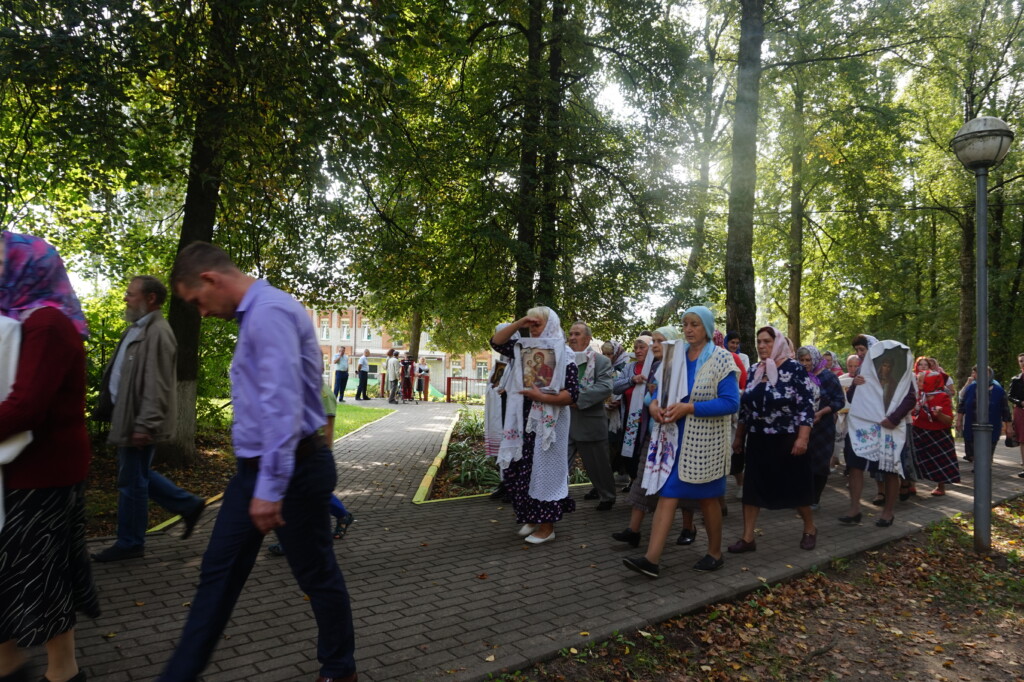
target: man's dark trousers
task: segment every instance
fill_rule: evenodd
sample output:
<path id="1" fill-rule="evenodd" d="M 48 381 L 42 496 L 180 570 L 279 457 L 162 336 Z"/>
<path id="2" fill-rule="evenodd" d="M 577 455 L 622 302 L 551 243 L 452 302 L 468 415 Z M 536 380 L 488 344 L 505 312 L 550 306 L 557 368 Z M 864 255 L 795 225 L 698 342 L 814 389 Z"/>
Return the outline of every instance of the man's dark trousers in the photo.
<path id="1" fill-rule="evenodd" d="M 356 400 L 361 399 L 365 400 L 369 399 L 367 394 L 368 370 L 358 370 L 358 383 L 356 395 Z"/>
<path id="2" fill-rule="evenodd" d="M 329 498 L 336 484 L 335 462 L 325 446 L 319 444 L 308 457 L 297 461 L 283 501 L 282 514 L 286 524 L 276 530 L 293 574 L 304 593 L 308 595 L 319 629 L 317 656 L 321 664 L 320 674 L 326 677 L 344 677 L 355 672 L 354 650 L 355 643 L 349 595 L 335 557 L 329 517 Z M 160 682 L 194 682 L 206 666 L 222 634 L 261 548 L 263 537 L 253 524 L 248 512 L 258 475 L 258 468 L 240 458 L 237 473 L 228 484 L 201 568 L 200 581 L 179 644 L 160 678 Z M 285 599 L 287 595 L 281 594 L 273 598 Z"/>
<path id="3" fill-rule="evenodd" d="M 343 400 L 349 377 L 349 371 L 339 371 L 335 371 L 335 379 L 334 394 L 336 399 Z"/>

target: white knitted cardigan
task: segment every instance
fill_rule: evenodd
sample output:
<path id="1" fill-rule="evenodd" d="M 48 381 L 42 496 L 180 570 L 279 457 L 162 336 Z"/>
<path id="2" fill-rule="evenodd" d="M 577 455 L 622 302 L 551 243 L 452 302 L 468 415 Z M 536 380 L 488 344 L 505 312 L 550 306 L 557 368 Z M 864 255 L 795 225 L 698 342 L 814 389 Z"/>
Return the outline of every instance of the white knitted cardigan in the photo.
<path id="1" fill-rule="evenodd" d="M 727 475 L 730 461 L 731 443 L 731 413 L 722 416 L 708 417 L 687 416 L 679 456 L 678 474 L 682 481 L 697 484 L 713 481 Z M 730 374 L 739 371 L 732 354 L 722 348 L 716 347 L 712 354 L 698 371 L 690 395 L 690 402 L 694 403 L 717 399 L 717 385 Z M 681 357 L 677 361 L 686 361 Z"/>

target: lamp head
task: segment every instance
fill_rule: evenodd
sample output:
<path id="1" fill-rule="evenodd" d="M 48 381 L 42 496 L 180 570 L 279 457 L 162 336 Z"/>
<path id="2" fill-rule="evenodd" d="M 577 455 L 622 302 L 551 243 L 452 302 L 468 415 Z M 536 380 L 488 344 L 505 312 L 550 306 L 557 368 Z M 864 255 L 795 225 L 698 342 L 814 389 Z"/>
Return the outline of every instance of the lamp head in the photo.
<path id="1" fill-rule="evenodd" d="M 965 167 L 972 170 L 996 166 L 1003 160 L 1007 153 L 1014 136 L 1008 125 L 999 118 L 988 116 L 982 116 L 973 119 L 964 124 L 950 143 L 955 155 Z"/>

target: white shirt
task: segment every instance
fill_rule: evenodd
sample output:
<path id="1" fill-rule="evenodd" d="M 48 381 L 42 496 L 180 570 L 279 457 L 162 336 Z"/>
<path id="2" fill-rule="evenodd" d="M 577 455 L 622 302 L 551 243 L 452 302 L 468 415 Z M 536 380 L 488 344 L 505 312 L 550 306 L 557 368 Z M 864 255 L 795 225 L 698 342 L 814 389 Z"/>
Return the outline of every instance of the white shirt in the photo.
<path id="1" fill-rule="evenodd" d="M 348 372 L 349 370 L 349 357 L 346 355 L 341 355 L 340 353 L 335 355 L 335 365 L 334 367 L 335 371 Z"/>

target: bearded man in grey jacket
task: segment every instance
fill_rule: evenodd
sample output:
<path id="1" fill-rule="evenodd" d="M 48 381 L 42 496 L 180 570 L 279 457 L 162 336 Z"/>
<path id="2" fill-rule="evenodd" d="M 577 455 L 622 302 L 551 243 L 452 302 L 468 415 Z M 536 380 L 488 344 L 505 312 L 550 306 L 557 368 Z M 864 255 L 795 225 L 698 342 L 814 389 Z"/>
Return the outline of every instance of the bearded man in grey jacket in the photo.
<path id="1" fill-rule="evenodd" d="M 142 557 L 148 520 L 148 502 L 150 498 L 173 513 L 181 515 L 185 523 L 183 539 L 190 535 L 204 507 L 203 501 L 150 468 L 156 445 L 170 440 L 174 433 L 176 414 L 176 339 L 160 309 L 167 296 L 167 289 L 156 277 L 138 276 L 131 280 L 124 298 L 126 306 L 124 316 L 129 324 L 103 377 L 97 419 L 111 422 L 109 442 L 117 448 L 119 497 L 117 539 L 114 545 L 92 556 L 95 561 L 106 562 Z"/>

